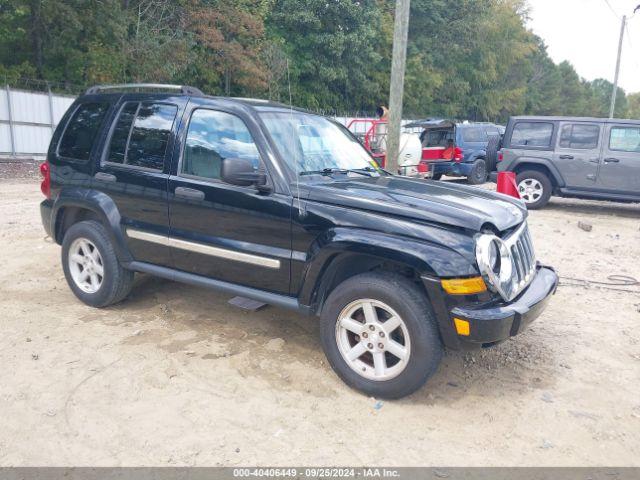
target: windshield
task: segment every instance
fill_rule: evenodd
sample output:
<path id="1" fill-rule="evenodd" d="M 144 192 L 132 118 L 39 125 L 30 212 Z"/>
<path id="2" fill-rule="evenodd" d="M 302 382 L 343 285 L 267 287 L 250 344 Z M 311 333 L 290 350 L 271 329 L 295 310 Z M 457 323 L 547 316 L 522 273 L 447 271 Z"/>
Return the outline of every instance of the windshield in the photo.
<path id="1" fill-rule="evenodd" d="M 359 142 L 342 127 L 321 116 L 303 113 L 295 112 L 264 112 L 260 115 L 279 151 L 281 156 L 298 175 L 314 173 L 326 174 L 338 171 L 345 173 L 352 171 L 363 172 L 373 176 L 384 174 L 377 164 Z"/>

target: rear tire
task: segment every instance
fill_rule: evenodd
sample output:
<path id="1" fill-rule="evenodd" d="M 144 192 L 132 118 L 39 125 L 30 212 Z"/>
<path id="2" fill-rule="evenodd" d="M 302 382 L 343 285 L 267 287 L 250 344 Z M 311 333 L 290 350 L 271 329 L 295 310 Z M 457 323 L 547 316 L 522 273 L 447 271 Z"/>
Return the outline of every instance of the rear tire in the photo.
<path id="1" fill-rule="evenodd" d="M 432 175 L 431 179 L 437 181 L 441 180 L 441 179 L 443 175 L 442 173 L 437 173 Z"/>
<path id="2" fill-rule="evenodd" d="M 478 158 L 474 163 L 471 171 L 467 178 L 467 182 L 472 185 L 477 185 L 482 184 L 486 182 L 488 176 L 486 163 L 483 158 Z"/>
<path id="3" fill-rule="evenodd" d="M 133 284 L 134 272 L 125 269 L 120 265 L 113 246 L 106 229 L 101 223 L 92 220 L 77 223 L 71 226 L 65 234 L 62 244 L 62 264 L 66 280 L 74 294 L 85 304 L 95 307 L 103 307 L 114 304 L 124 299 L 130 292 Z"/>
<path id="4" fill-rule="evenodd" d="M 529 170 L 517 174 L 516 181 L 519 195 L 524 201 L 528 209 L 533 210 L 542 208 L 547 205 L 551 196 L 553 187 L 551 181 L 548 176 L 541 172 L 536 170 Z"/>
<path id="5" fill-rule="evenodd" d="M 487 171 L 490 175 L 490 173 L 496 170 L 497 164 L 497 158 L 498 152 L 501 147 L 501 137 L 497 135 L 493 135 L 489 137 L 488 143 L 486 149 L 486 159 Z"/>
<path id="6" fill-rule="evenodd" d="M 334 289 L 326 301 L 322 310 L 320 325 L 321 340 L 325 354 L 332 368 L 346 384 L 368 395 L 383 398 L 401 398 L 418 390 L 437 369 L 443 354 L 443 346 L 440 339 L 434 313 L 426 296 L 415 284 L 404 277 L 390 273 L 365 273 L 349 278 Z"/>

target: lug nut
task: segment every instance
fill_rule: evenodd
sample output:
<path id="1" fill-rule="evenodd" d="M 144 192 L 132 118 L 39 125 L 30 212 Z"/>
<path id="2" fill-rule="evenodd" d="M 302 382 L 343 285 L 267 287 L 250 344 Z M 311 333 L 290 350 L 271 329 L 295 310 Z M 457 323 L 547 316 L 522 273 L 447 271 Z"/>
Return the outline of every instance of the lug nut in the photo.
<path id="1" fill-rule="evenodd" d="M 369 328 L 371 331 L 375 330 L 375 327 L 372 325 L 371 324 Z"/>
<path id="2" fill-rule="evenodd" d="M 382 339 L 385 335 L 384 332 L 381 331 L 379 334 L 379 335 Z"/>
<path id="3" fill-rule="evenodd" d="M 367 338 L 368 337 L 368 333 L 367 332 L 363 332 L 362 335 L 363 338 Z"/>
<path id="4" fill-rule="evenodd" d="M 370 343 L 366 346 L 370 349 L 373 349 L 373 345 L 374 344 Z"/>
<path id="5" fill-rule="evenodd" d="M 384 347 L 383 343 L 378 343 L 378 347 L 381 349 L 385 348 Z"/>

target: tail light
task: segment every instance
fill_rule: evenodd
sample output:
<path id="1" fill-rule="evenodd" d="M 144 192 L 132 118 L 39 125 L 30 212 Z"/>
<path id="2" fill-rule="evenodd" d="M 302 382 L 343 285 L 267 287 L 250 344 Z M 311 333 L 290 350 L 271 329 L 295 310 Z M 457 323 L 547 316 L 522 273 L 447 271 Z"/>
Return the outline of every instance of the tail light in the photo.
<path id="1" fill-rule="evenodd" d="M 501 151 L 499 151 L 497 157 L 497 161 L 503 161 L 504 157 L 503 152 Z"/>
<path id="2" fill-rule="evenodd" d="M 429 170 L 429 165 L 427 161 L 425 160 L 421 160 L 418 165 L 417 168 L 418 172 L 421 173 L 427 173 Z"/>
<path id="3" fill-rule="evenodd" d="M 455 147 L 454 152 L 454 160 L 457 164 L 458 163 L 462 162 L 464 155 L 463 149 L 459 147 Z"/>
<path id="4" fill-rule="evenodd" d="M 40 165 L 40 172 L 43 178 L 41 185 L 41 190 L 44 195 L 47 199 L 51 198 L 51 185 L 50 166 L 47 160 Z"/>

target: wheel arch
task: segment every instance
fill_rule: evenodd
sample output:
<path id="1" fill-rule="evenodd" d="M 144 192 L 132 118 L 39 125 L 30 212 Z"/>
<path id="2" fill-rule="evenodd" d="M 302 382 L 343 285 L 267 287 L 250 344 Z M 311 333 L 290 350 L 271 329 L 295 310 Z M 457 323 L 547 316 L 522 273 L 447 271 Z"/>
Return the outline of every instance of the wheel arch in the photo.
<path id="1" fill-rule="evenodd" d="M 332 233 L 330 242 L 319 247 L 309 255 L 303 283 L 299 295 L 300 303 L 310 306 L 312 312 L 320 315 L 325 301 L 331 292 L 345 280 L 359 274 L 374 271 L 383 271 L 401 275 L 415 282 L 427 294 L 421 278 L 424 274 L 430 277 L 447 277 L 466 276 L 478 274 L 474 264 L 461 254 L 449 248 L 413 239 L 408 239 L 386 234 L 361 230 L 356 234 L 348 229 L 338 229 Z"/>
<path id="2" fill-rule="evenodd" d="M 546 175 L 550 180 L 554 190 L 560 187 L 564 186 L 564 182 L 560 174 L 555 166 L 549 162 L 537 159 L 521 159 L 514 164 L 511 169 L 516 175 L 528 170 L 532 170 L 540 172 Z"/>
<path id="3" fill-rule="evenodd" d="M 80 189 L 62 191 L 53 207 L 52 217 L 54 238 L 57 244 L 62 244 L 64 236 L 69 227 L 81 221 L 88 220 L 94 220 L 99 222 L 105 227 L 112 242 L 119 261 L 124 262 L 129 262 L 133 260 L 129 252 L 120 224 L 121 216 L 113 200 L 105 194 L 94 190 Z"/>

